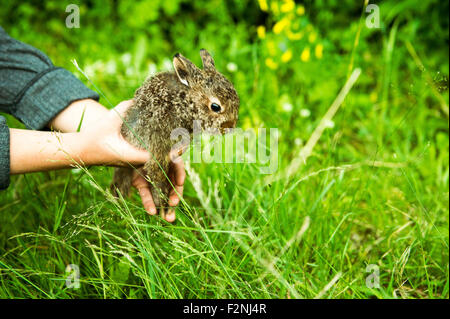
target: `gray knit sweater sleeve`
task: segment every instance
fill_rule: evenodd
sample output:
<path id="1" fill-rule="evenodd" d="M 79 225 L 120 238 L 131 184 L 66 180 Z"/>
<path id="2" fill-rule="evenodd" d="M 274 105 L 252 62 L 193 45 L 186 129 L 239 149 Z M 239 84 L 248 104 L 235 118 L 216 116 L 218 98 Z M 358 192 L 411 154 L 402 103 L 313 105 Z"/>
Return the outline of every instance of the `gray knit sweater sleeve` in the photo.
<path id="1" fill-rule="evenodd" d="M 11 114 L 25 124 L 27 128 L 37 130 L 42 129 L 61 111 L 74 101 L 87 98 L 99 100 L 98 94 L 88 88 L 70 72 L 64 69 L 55 67 L 47 56 L 35 48 L 9 37 L 5 31 L 0 27 L 0 111 Z M 0 116 L 0 190 L 9 187 L 10 177 L 10 148 L 9 129 L 4 118 Z"/>

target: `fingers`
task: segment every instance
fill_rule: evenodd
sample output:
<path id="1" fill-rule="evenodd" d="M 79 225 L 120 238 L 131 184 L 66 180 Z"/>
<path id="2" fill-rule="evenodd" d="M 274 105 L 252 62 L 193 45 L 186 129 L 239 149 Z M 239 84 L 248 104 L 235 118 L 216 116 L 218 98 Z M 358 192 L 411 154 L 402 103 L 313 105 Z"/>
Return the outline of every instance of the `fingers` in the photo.
<path id="1" fill-rule="evenodd" d="M 132 185 L 138 190 L 140 196 L 145 210 L 151 215 L 156 215 L 157 211 L 150 189 L 150 187 L 147 181 L 147 180 L 140 174 L 144 172 L 139 172 L 135 171 L 134 173 Z"/>
<path id="2" fill-rule="evenodd" d="M 184 183 L 186 175 L 184 167 L 184 163 L 182 160 L 172 164 L 170 175 L 170 178 L 174 187 L 171 190 L 169 194 L 169 206 L 175 206 L 179 204 L 180 199 L 183 195 Z"/>
<path id="3" fill-rule="evenodd" d="M 183 194 L 184 186 L 186 175 L 184 163 L 181 159 L 170 165 L 169 177 L 174 187 L 170 191 L 168 201 L 168 203 L 171 208 L 161 208 L 161 217 L 171 223 L 175 221 L 176 217 L 175 209 L 174 207 L 178 205 Z M 148 181 L 139 173 L 135 171 L 133 181 L 133 186 L 138 189 L 138 191 L 145 209 L 150 215 L 154 215 L 158 212 L 154 202 Z"/>
<path id="4" fill-rule="evenodd" d="M 133 180 L 133 185 L 138 191 L 142 201 L 145 210 L 151 215 L 156 215 L 157 211 L 152 195 L 148 181 L 142 176 L 143 172 L 136 172 L 135 170 Z M 160 208 L 161 210 L 161 217 L 167 221 L 172 223 L 176 220 L 175 210 L 173 209 Z"/>
<path id="5" fill-rule="evenodd" d="M 177 163 L 178 161 L 182 161 L 182 157 L 181 157 L 186 150 L 188 149 L 189 145 L 190 144 L 186 144 L 186 145 L 179 146 L 177 147 L 173 147 L 169 153 L 169 157 L 172 163 Z"/>
<path id="6" fill-rule="evenodd" d="M 172 163 L 172 167 L 174 179 L 173 181 L 176 186 L 183 186 L 185 179 L 186 176 L 184 163 L 182 159 L 180 157 L 180 160 L 174 163 Z"/>
<path id="7" fill-rule="evenodd" d="M 172 189 L 170 192 L 169 197 L 169 206 L 176 206 L 178 205 L 183 194 L 183 186 L 178 186 L 174 185 L 176 189 Z"/>
<path id="8" fill-rule="evenodd" d="M 171 208 L 169 208 L 166 213 L 164 218 L 165 218 L 166 221 L 171 223 L 175 221 L 176 217 L 175 213 L 175 209 Z"/>
<path id="9" fill-rule="evenodd" d="M 145 210 L 151 215 L 155 215 L 157 212 L 157 210 L 153 200 L 151 192 L 149 188 L 150 187 L 139 187 L 138 190 L 140 196 Z"/>

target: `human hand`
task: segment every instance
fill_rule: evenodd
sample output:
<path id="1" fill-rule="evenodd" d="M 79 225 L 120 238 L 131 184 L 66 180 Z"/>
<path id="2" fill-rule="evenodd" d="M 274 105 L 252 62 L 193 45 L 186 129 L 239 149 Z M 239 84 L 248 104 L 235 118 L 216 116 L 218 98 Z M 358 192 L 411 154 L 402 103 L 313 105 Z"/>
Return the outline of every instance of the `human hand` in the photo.
<path id="1" fill-rule="evenodd" d="M 171 207 L 163 217 L 166 221 L 171 222 L 175 221 L 176 216 L 175 213 L 175 208 L 178 204 L 183 194 L 183 187 L 186 176 L 183 159 L 180 157 L 171 162 L 168 174 L 168 176 L 174 188 L 171 189 L 169 196 L 169 206 Z M 150 185 L 144 176 L 146 175 L 142 168 L 133 172 L 132 186 L 137 189 L 141 198 L 144 207 L 148 214 L 153 215 L 157 214 L 157 209 L 154 203 L 150 189 Z"/>
<path id="2" fill-rule="evenodd" d="M 138 149 L 125 140 L 121 133 L 122 120 L 125 115 L 126 110 L 132 105 L 133 100 L 128 100 L 120 103 L 113 109 L 109 110 L 102 118 L 97 121 L 95 125 L 92 124 L 80 132 L 86 140 L 83 157 L 86 163 L 91 163 L 114 166 L 126 166 L 131 165 L 136 166 L 140 166 L 149 160 L 149 153 L 145 150 Z"/>
<path id="3" fill-rule="evenodd" d="M 126 111 L 132 104 L 133 100 L 128 100 L 120 103 L 113 109 L 104 114 L 105 115 L 96 122 L 92 122 L 80 132 L 90 141 L 87 146 L 86 155 L 82 158 L 91 157 L 97 157 L 86 160 L 87 162 L 115 166 L 127 166 L 131 164 L 136 167 L 140 167 L 150 159 L 149 154 L 146 150 L 141 150 L 135 147 L 125 140 L 121 133 L 122 120 L 125 115 Z M 183 162 L 181 156 L 172 156 L 171 165 L 169 169 L 168 176 L 175 189 L 172 189 L 169 195 L 169 206 L 171 207 L 163 217 L 169 222 L 173 222 L 176 218 L 174 209 L 178 204 L 183 193 L 183 187 L 186 175 Z M 142 168 L 134 170 L 132 184 L 138 191 L 145 209 L 151 215 L 155 215 L 157 212 L 150 189 L 150 185 L 144 176 L 146 175 Z"/>
<path id="4" fill-rule="evenodd" d="M 17 174 L 73 167 L 77 165 L 102 165 L 125 166 L 131 164 L 139 167 L 149 160 L 149 152 L 137 148 L 128 143 L 121 134 L 122 119 L 127 108 L 132 105 L 132 101 L 121 102 L 115 109 L 105 111 L 102 117 L 95 121 L 90 121 L 89 126 L 79 132 L 48 132 L 10 128 L 10 174 Z M 69 112 L 59 117 L 55 123 L 62 128 L 71 131 L 74 125 L 68 124 Z"/>

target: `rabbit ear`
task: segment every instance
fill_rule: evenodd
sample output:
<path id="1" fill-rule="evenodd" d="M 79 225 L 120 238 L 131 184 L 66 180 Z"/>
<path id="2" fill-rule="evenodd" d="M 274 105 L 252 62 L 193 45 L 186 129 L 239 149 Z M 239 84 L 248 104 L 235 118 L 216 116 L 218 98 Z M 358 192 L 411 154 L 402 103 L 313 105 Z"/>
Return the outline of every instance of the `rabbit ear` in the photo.
<path id="1" fill-rule="evenodd" d="M 209 53 L 209 52 L 204 49 L 201 49 L 200 52 L 201 60 L 202 58 L 203 68 L 206 70 L 215 70 L 215 66 L 214 61 L 212 57 Z"/>
<path id="2" fill-rule="evenodd" d="M 198 68 L 190 61 L 181 55 L 182 54 L 177 53 L 173 58 L 173 65 L 180 82 L 187 86 L 190 86 L 190 82 L 192 81 L 193 75 L 196 71 Z"/>

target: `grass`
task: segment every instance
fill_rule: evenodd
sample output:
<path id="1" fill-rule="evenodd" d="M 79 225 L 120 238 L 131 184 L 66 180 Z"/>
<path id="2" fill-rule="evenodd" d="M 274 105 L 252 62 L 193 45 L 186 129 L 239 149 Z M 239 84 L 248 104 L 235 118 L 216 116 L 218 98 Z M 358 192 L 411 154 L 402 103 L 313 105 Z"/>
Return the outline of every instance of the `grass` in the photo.
<path id="1" fill-rule="evenodd" d="M 395 25 L 384 34 L 382 47 L 373 52 L 355 42 L 351 55 L 331 54 L 319 62 L 305 64 L 300 74 L 284 77 L 265 68 L 256 43 L 248 44 L 236 52 L 242 71 L 231 75 L 242 100 L 241 125 L 276 127 L 280 133 L 278 145 L 278 169 L 275 175 L 261 175 L 257 164 L 188 164 L 184 201 L 177 212 L 177 223 L 170 224 L 158 218 L 146 215 L 135 193 L 131 199 L 113 199 L 107 190 L 112 177 L 112 169 L 101 167 L 14 176 L 8 190 L 0 193 L 0 297 L 7 298 L 449 298 L 449 225 L 448 88 L 438 89 L 433 69 L 428 66 L 433 60 L 415 47 L 415 38 L 403 38 Z M 146 74 L 136 72 L 132 85 L 127 86 L 104 79 L 101 72 L 92 78 L 114 103 L 127 98 Z M 336 113 L 327 112 L 354 68 L 361 67 L 361 74 Z M 66 288 L 66 266 L 74 263 L 80 267 L 80 289 Z M 366 286 L 369 264 L 379 268 L 379 288 Z M 289 94 L 293 105 L 293 111 L 280 111 L 277 106 L 283 93 Z M 310 86 L 299 80 L 309 77 L 320 78 Z M 300 117 L 300 109 L 310 108 L 310 117 Z M 224 57 L 216 63 L 222 70 L 227 62 Z M 360 41 L 364 44 L 368 41 L 363 28 Z M 323 128 L 330 120 L 335 126 Z"/>

